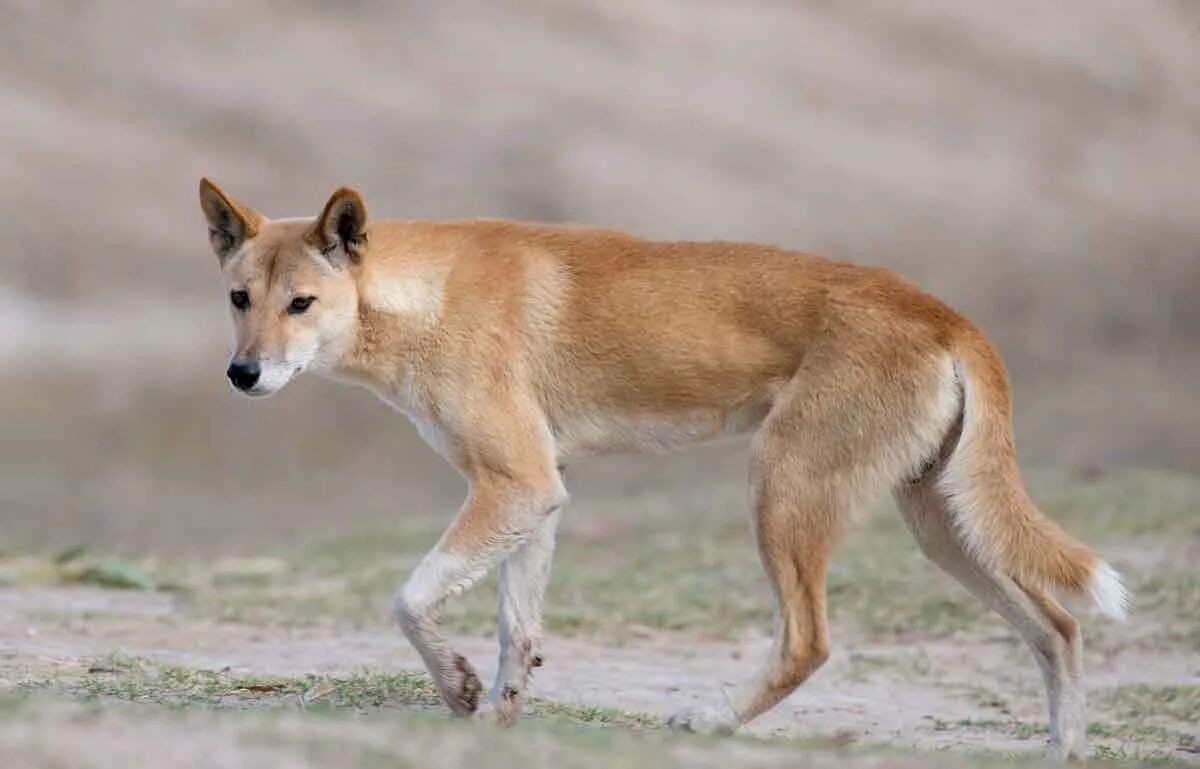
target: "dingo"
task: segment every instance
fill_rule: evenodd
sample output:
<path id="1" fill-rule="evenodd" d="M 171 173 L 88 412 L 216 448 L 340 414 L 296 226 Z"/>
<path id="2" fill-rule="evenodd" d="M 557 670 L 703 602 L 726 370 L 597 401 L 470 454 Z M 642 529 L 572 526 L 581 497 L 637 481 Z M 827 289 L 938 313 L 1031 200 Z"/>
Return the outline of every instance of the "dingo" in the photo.
<path id="1" fill-rule="evenodd" d="M 542 606 L 560 510 L 568 498 L 560 473 L 562 466 L 591 455 L 617 451 L 662 451 L 718 435 L 753 431 L 751 480 L 758 547 L 778 604 L 774 645 L 761 671 L 718 710 L 674 716 L 679 728 L 731 730 L 771 708 L 807 678 L 830 654 L 825 605 L 826 566 L 846 514 L 890 489 L 923 552 L 1012 625 L 1034 652 L 1048 690 L 1051 746 L 1060 757 L 1084 756 L 1085 724 L 1079 623 L 1049 594 L 1052 588 L 1087 596 L 1108 616 L 1122 617 L 1127 597 L 1116 572 L 1039 511 L 1025 491 L 1014 454 L 1009 389 L 1001 359 L 982 333 L 956 312 L 887 270 L 849 265 L 763 245 L 717 242 L 651 242 L 615 231 L 501 221 L 369 221 L 363 199 L 352 188 L 336 190 L 317 218 L 269 219 L 202 179 L 199 196 L 227 287 L 237 339 L 227 378 L 247 396 L 270 396 L 307 369 L 368 387 L 411 419 L 425 440 L 469 479 L 469 495 L 454 521 L 395 596 L 394 613 L 452 711 L 467 715 L 480 707 L 481 684 L 471 665 L 439 632 L 443 604 L 500 564 L 499 670 L 484 710 L 502 724 L 515 719 L 532 669 L 541 664 Z"/>

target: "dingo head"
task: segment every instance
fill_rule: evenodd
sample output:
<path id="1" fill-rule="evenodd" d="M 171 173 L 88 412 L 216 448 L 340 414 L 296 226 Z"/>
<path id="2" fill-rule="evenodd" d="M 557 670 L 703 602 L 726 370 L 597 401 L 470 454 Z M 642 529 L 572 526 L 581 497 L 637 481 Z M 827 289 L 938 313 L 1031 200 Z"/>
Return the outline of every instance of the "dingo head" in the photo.
<path id="1" fill-rule="evenodd" d="M 236 332 L 236 345 L 226 374 L 234 388 L 250 396 L 272 395 L 305 369 L 327 371 L 336 367 L 354 338 L 358 311 L 356 274 L 367 245 L 367 213 L 362 198 L 354 189 L 337 189 L 318 218 L 271 220 L 233 199 L 208 179 L 200 180 L 200 202 L 208 223 L 210 242 L 219 259 Z"/>

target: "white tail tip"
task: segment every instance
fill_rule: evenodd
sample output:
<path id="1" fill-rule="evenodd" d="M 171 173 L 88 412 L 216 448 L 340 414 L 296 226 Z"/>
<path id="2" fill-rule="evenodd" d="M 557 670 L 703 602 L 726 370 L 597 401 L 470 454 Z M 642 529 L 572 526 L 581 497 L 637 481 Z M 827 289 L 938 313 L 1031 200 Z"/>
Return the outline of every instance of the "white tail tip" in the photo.
<path id="1" fill-rule="evenodd" d="M 1100 562 L 1093 573 L 1088 590 L 1091 599 L 1102 613 L 1111 618 L 1121 621 L 1126 619 L 1129 600 L 1129 596 L 1118 572 L 1105 562 Z"/>

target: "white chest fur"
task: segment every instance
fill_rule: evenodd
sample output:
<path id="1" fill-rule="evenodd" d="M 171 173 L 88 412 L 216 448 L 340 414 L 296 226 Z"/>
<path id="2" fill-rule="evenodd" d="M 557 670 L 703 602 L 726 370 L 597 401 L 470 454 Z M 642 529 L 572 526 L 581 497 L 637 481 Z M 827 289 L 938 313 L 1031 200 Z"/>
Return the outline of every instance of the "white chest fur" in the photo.
<path id="1" fill-rule="evenodd" d="M 452 449 L 452 441 L 444 428 L 433 418 L 427 405 L 414 384 L 410 374 L 406 374 L 400 385 L 393 389 L 385 390 L 376 390 L 376 394 L 388 404 L 408 417 L 415 427 L 423 440 L 436 452 L 445 459 L 453 464 L 455 460 Z"/>

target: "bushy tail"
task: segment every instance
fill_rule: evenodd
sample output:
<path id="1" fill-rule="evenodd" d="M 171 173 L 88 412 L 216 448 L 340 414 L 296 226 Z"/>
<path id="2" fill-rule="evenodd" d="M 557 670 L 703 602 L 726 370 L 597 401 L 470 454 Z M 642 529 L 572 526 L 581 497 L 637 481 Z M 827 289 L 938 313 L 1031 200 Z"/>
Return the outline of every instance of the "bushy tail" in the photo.
<path id="1" fill-rule="evenodd" d="M 975 556 L 1030 588 L 1054 588 L 1089 597 L 1104 614 L 1116 619 L 1124 619 L 1128 597 L 1118 573 L 1039 510 L 1030 499 L 1019 474 L 1012 431 L 1011 406 L 1007 377 L 998 355 L 980 333 L 965 335 L 956 346 L 956 367 L 964 392 L 962 434 L 940 480 L 962 536 Z"/>

